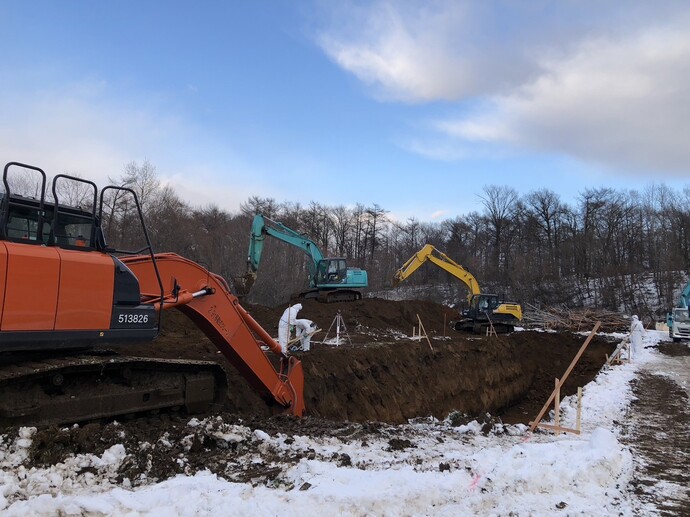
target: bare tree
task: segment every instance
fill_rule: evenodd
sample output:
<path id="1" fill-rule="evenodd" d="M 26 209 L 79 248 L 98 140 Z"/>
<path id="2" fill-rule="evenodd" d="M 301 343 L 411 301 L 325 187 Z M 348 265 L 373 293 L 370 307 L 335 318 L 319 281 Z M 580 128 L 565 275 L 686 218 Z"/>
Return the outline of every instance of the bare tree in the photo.
<path id="1" fill-rule="evenodd" d="M 519 197 L 516 191 L 512 187 L 491 185 L 484 187 L 483 194 L 479 196 L 487 212 L 487 216 L 494 243 L 492 263 L 494 270 L 498 273 L 507 262 L 508 250 L 506 246 L 506 242 L 509 236 L 509 232 L 518 208 L 518 203 Z"/>

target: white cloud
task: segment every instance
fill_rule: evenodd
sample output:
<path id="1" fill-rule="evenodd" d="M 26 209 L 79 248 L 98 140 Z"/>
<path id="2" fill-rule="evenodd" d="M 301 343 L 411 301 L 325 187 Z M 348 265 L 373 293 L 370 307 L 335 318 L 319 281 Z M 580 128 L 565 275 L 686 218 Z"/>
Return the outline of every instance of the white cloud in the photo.
<path id="1" fill-rule="evenodd" d="M 433 220 L 439 220 L 444 217 L 448 215 L 450 212 L 449 210 L 438 210 L 434 212 L 433 212 L 430 217 Z"/>
<path id="2" fill-rule="evenodd" d="M 438 128 L 445 133 L 469 141 L 509 143 L 524 148 L 568 155 L 584 161 L 591 161 L 630 171 L 661 170 L 677 174 L 686 174 L 690 160 L 690 148 L 687 144 L 687 126 L 690 115 L 690 106 L 687 101 L 690 90 L 690 33 L 680 26 L 649 29 L 622 39 L 598 38 L 585 41 L 570 55 L 557 59 L 545 60 L 540 65 L 547 71 L 535 81 L 525 85 L 511 94 L 495 98 L 493 108 L 478 116 L 440 122 Z"/>
<path id="3" fill-rule="evenodd" d="M 5 162 L 17 161 L 41 167 L 51 176 L 60 173 L 76 174 L 102 187 L 109 183 L 108 178 L 119 179 L 127 162 L 148 160 L 155 166 L 162 182 L 171 185 L 182 199 L 195 206 L 213 203 L 226 210 L 235 211 L 249 196 L 267 190 L 245 178 L 252 176 L 228 146 L 216 143 L 207 135 L 200 134 L 188 121 L 184 122 L 156 107 L 155 102 L 135 101 L 116 101 L 114 94 L 103 81 L 85 81 L 51 89 L 45 86 L 40 90 L 28 88 L 0 92 L 0 110 L 7 122 L 0 126 L 0 153 Z"/>
<path id="4" fill-rule="evenodd" d="M 416 139 L 401 143 L 400 146 L 410 152 L 424 156 L 433 160 L 451 162 L 461 160 L 472 155 L 472 151 L 467 150 L 457 143 L 448 139 L 444 142 L 437 138 L 434 140 L 429 139 L 423 140 Z"/>
<path id="5" fill-rule="evenodd" d="M 409 139 L 402 147 L 429 158 L 447 161 L 476 157 L 478 143 L 480 155 L 502 146 L 557 155 L 628 172 L 686 174 L 690 160 L 690 148 L 687 144 L 687 122 L 690 118 L 690 43 L 690 13 L 686 3 L 669 0 L 652 4 L 633 0 L 622 2 L 562 2 L 549 6 L 519 3 L 450 1 L 420 2 L 412 1 L 394 2 L 378 1 L 360 8 L 348 3 L 333 16 L 333 22 L 322 30 L 318 41 L 328 56 L 371 88 L 378 99 L 409 102 L 462 101 L 446 105 L 456 113 L 437 118 L 434 135 Z"/>
<path id="6" fill-rule="evenodd" d="M 335 17 L 337 21 L 319 33 L 318 42 L 326 54 L 340 66 L 374 88 L 377 96 L 390 100 L 421 102 L 442 99 L 453 100 L 491 90 L 498 91 L 517 78 L 524 78 L 532 73 L 528 64 L 517 53 L 507 58 L 499 52 L 495 43 L 474 26 L 476 8 L 471 2 L 404 2 L 392 3 L 380 1 L 361 9 L 345 2 Z"/>
<path id="7" fill-rule="evenodd" d="M 171 119 L 163 119 L 145 111 L 104 101 L 99 91 L 104 85 L 81 83 L 58 90 L 31 90 L 0 96 L 0 108 L 8 121 L 0 127 L 0 154 L 9 159 L 39 165 L 52 175 L 62 172 L 77 172 L 100 183 L 106 182 L 108 176 L 118 176 L 126 162 L 146 158 L 146 153 L 167 134 L 176 131 L 176 122 Z"/>

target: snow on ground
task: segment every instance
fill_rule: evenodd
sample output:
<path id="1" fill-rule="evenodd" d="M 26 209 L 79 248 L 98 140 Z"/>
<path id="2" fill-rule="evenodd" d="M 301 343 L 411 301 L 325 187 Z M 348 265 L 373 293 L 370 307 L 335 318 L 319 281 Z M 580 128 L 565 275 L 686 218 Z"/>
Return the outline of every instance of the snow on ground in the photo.
<path id="1" fill-rule="evenodd" d="M 336 515 L 575 515 L 633 515 L 637 503 L 628 486 L 633 470 L 632 452 L 620 442 L 618 425 L 632 397 L 630 383 L 641 365 L 660 360 L 657 350 L 645 349 L 634 357 L 634 362 L 606 368 L 583 390 L 582 435 L 554 435 L 544 432 L 530 433 L 525 426 L 501 426 L 486 436 L 477 422 L 455 428 L 448 422 L 422 420 L 395 427 L 410 444 L 393 450 L 384 438 L 353 439 L 276 435 L 235 425 L 217 437 L 235 444 L 250 440 L 264 447 L 291 453 L 306 452 L 300 461 L 287 466 L 279 481 L 268 486 L 227 481 L 207 471 L 133 488 L 128 479 L 117 481 L 113 474 L 129 454 L 138 454 L 117 444 L 100 456 L 78 455 L 45 469 L 28 467 L 27 454 L 35 430 L 23 427 L 16 436 L 0 437 L 0 509 L 4 515 L 161 515 Z M 563 399 L 561 425 L 575 428 L 575 397 Z M 652 345 L 666 338 L 662 332 L 648 331 L 643 344 Z M 204 420 L 191 419 L 190 428 L 206 425 Z M 348 461 L 323 461 L 335 455 Z"/>

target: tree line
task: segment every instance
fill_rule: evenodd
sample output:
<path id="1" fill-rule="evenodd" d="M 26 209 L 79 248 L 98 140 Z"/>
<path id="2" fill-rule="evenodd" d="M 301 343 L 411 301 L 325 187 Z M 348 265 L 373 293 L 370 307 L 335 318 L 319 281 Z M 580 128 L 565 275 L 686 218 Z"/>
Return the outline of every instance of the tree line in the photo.
<path id="1" fill-rule="evenodd" d="M 522 303 L 585 305 L 652 314 L 655 310 L 640 293 L 649 288 L 657 306 L 671 307 L 690 266 L 690 186 L 678 192 L 662 184 L 651 184 L 642 191 L 605 188 L 584 189 L 573 204 L 565 203 L 558 194 L 545 187 L 522 195 L 509 186 L 486 185 L 480 195 L 482 209 L 437 222 L 422 222 L 412 217 L 404 222 L 392 220 L 383 206 L 362 204 L 327 206 L 313 200 L 304 204 L 254 196 L 243 202 L 236 214 L 212 205 L 197 208 L 182 200 L 179 194 L 159 180 L 154 166 L 148 162 L 127 164 L 120 178 L 111 178 L 111 182 L 136 191 L 155 251 L 172 251 L 207 266 L 209 270 L 221 274 L 240 290 L 245 271 L 252 218 L 258 212 L 312 238 L 326 255 L 347 257 L 348 265 L 367 269 L 371 292 L 381 293 L 390 287 L 394 271 L 428 242 L 464 266 L 477 278 L 484 292 L 492 291 Z M 307 257 L 303 252 L 275 239 L 268 239 L 256 282 L 247 300 L 269 306 L 285 302 L 295 292 L 307 286 Z M 103 226 L 112 245 L 133 250 L 141 242 L 132 197 L 119 193 L 111 195 L 104 205 Z M 449 284 L 462 299 L 465 288 L 442 270 L 427 265 L 410 277 L 408 284 Z M 66 192 L 66 199 L 79 198 L 79 192 Z"/>

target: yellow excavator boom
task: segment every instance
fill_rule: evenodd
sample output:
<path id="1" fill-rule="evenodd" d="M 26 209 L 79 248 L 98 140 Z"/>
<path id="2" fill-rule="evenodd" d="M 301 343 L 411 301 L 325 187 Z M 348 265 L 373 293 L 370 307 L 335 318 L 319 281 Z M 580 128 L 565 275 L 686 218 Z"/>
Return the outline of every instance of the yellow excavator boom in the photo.
<path id="1" fill-rule="evenodd" d="M 399 268 L 394 275 L 393 284 L 395 286 L 410 276 L 427 261 L 432 263 L 448 272 L 463 282 L 468 287 L 469 293 L 468 298 L 481 293 L 480 287 L 475 277 L 461 265 L 456 262 L 430 244 L 426 244 L 421 250 L 416 253 Z"/>

